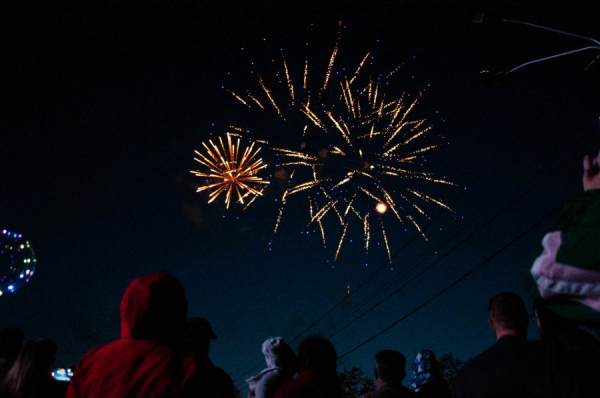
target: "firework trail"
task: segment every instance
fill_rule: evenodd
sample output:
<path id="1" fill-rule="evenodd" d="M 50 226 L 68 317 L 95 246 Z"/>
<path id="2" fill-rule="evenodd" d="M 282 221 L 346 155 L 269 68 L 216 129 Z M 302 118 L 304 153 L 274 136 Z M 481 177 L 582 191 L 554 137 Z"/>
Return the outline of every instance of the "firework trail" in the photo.
<path id="1" fill-rule="evenodd" d="M 276 67 L 273 80 L 266 79 L 253 69 L 258 84 L 252 93 L 248 89 L 243 93 L 225 89 L 246 107 L 272 115 L 286 126 L 286 143 L 272 146 L 279 160 L 276 167 L 289 169 L 292 176 L 283 195 L 275 227 L 277 231 L 285 207 L 292 196 L 303 196 L 309 203 L 309 224 L 318 223 L 325 244 L 324 217 L 332 214 L 343 227 L 335 257 L 337 259 L 350 225 L 359 225 L 363 232 L 367 252 L 373 231 L 372 224 L 381 225 L 381 233 L 391 262 L 390 248 L 383 221 L 391 219 L 412 225 L 427 239 L 415 217 L 429 217 L 424 208 L 434 205 L 452 211 L 441 199 L 431 197 L 417 188 L 425 183 L 455 185 L 428 172 L 416 170 L 415 164 L 428 152 L 441 145 L 430 141 L 432 127 L 423 119 L 411 119 L 411 112 L 418 103 L 422 93 L 410 100 L 410 94 L 389 92 L 387 83 L 400 67 L 396 67 L 386 76 L 373 77 L 364 71 L 370 52 L 365 55 L 355 68 L 335 68 L 340 56 L 339 33 L 327 64 L 313 66 L 306 57 L 296 78 L 290 64 L 283 55 L 280 60 L 272 60 Z M 301 141 L 300 145 L 290 147 L 289 138 L 295 134 Z M 355 71 L 347 75 L 346 69 Z M 292 121 L 302 120 L 300 125 Z"/>

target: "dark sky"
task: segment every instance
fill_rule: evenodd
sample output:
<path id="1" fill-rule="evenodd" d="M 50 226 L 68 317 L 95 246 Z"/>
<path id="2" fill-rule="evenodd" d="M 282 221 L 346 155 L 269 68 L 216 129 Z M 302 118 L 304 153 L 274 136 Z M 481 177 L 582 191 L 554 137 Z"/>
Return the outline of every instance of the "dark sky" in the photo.
<path id="1" fill-rule="evenodd" d="M 556 207 L 581 191 L 581 158 L 599 150 L 600 63 L 583 70 L 598 53 L 590 51 L 522 68 L 493 89 L 483 84 L 481 70 L 502 71 L 531 60 L 586 46 L 592 42 L 515 24 L 473 24 L 473 12 L 482 10 L 504 19 L 520 20 L 600 39 L 599 9 L 591 6 L 481 6 L 404 2 L 286 3 L 204 3 L 200 5 L 131 5 L 43 6 L 7 4 L 0 5 L 0 91 L 3 98 L 0 116 L 0 227 L 20 232 L 32 242 L 38 259 L 35 278 L 17 292 L 0 296 L 0 326 L 19 326 L 28 338 L 45 337 L 58 341 L 60 366 L 74 365 L 88 349 L 119 338 L 119 300 L 131 279 L 164 269 L 181 279 L 187 291 L 190 315 L 207 317 L 219 337 L 212 346 L 212 360 L 237 378 L 261 360 L 260 345 L 268 336 L 279 335 L 290 341 L 330 310 L 329 314 L 302 336 L 317 333 L 329 336 L 342 356 L 414 310 L 475 267 L 479 269 L 380 336 L 340 360 L 340 367 L 360 366 L 370 375 L 373 353 L 384 348 L 398 349 L 411 361 L 420 349 L 429 348 L 439 355 L 449 351 L 466 360 L 495 341 L 485 319 L 488 298 L 507 289 L 528 298 L 524 285 L 532 251 L 557 218 Z M 192 154 L 205 140 L 221 136 L 230 125 L 262 124 L 221 86 L 255 84 L 248 64 L 272 59 L 282 47 L 291 59 L 304 57 L 304 41 L 322 47 L 327 60 L 340 20 L 343 26 L 339 54 L 350 64 L 372 49 L 374 66 L 384 72 L 400 64 L 397 93 L 427 90 L 415 112 L 428 119 L 436 134 L 451 143 L 429 154 L 424 168 L 457 183 L 457 187 L 432 187 L 432 196 L 441 197 L 456 211 L 455 216 L 432 207 L 430 220 L 420 219 L 430 240 L 425 243 L 410 226 L 391 223 L 387 231 L 394 260 L 390 267 L 382 245 L 365 255 L 358 230 L 334 263 L 335 243 L 323 250 L 319 235 L 306 228 L 307 204 L 291 201 L 278 233 L 273 235 L 279 195 L 276 187 L 245 211 L 238 205 L 207 204 L 206 196 L 194 193 L 200 181 L 188 172 L 195 167 Z M 325 225 L 337 237 L 336 225 Z M 538 337 L 533 324 L 529 336 Z"/>

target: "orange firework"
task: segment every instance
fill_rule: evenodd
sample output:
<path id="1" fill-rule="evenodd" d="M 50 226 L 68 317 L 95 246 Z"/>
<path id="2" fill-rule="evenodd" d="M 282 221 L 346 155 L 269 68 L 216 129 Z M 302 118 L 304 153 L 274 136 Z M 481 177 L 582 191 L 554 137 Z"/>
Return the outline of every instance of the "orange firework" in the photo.
<path id="1" fill-rule="evenodd" d="M 209 171 L 190 171 L 195 175 L 208 179 L 207 184 L 198 188 L 197 192 L 215 188 L 209 195 L 209 203 L 216 199 L 222 192 L 225 196 L 225 202 L 228 209 L 234 190 L 237 195 L 237 201 L 244 205 L 244 199 L 250 195 L 254 198 L 258 195 L 262 195 L 262 191 L 269 182 L 256 175 L 261 170 L 268 166 L 257 156 L 261 148 L 254 149 L 254 143 L 244 149 L 243 154 L 240 156 L 240 138 L 236 139 L 238 144 L 232 143 L 231 135 L 227 132 L 227 147 L 220 136 L 219 138 L 220 148 L 209 139 L 209 145 L 202 143 L 206 151 L 206 154 L 195 151 L 199 158 L 193 158 Z"/>
<path id="2" fill-rule="evenodd" d="M 339 36 L 322 76 L 307 78 L 309 67 L 309 58 L 305 58 L 302 67 L 296 70 L 304 75 L 294 77 L 293 70 L 283 55 L 280 69 L 275 73 L 276 79 L 270 79 L 253 70 L 259 84 L 239 95 L 230 90 L 226 90 L 249 109 L 277 114 L 277 119 L 286 124 L 289 130 L 308 137 L 299 146 L 289 147 L 287 142 L 279 143 L 272 148 L 277 154 L 279 161 L 276 167 L 289 168 L 289 176 L 297 175 L 293 182 L 291 176 L 283 196 L 275 227 L 277 232 L 284 208 L 292 196 L 303 196 L 308 199 L 310 216 L 308 224 L 318 223 L 325 244 L 323 218 L 328 214 L 333 215 L 342 227 L 335 257 L 337 259 L 350 225 L 361 225 L 365 240 L 365 247 L 368 252 L 372 232 L 371 223 L 381 224 L 381 234 L 391 263 L 390 248 L 383 221 L 395 219 L 401 223 L 408 222 L 427 240 L 417 220 L 410 213 L 427 218 L 426 206 L 435 205 L 453 212 L 441 199 L 431 197 L 422 191 L 422 186 L 428 184 L 454 184 L 415 167 L 425 154 L 441 145 L 440 141 L 430 143 L 432 128 L 425 119 L 413 119 L 411 113 L 421 98 L 421 91 L 415 98 L 406 93 L 389 91 L 389 80 L 400 68 L 394 68 L 388 75 L 371 74 L 365 71 L 370 52 L 364 56 L 354 69 L 336 68 L 340 51 Z M 303 122 L 297 126 L 291 124 L 299 120 Z M 307 84 L 308 79 L 314 81 L 313 86 Z"/>

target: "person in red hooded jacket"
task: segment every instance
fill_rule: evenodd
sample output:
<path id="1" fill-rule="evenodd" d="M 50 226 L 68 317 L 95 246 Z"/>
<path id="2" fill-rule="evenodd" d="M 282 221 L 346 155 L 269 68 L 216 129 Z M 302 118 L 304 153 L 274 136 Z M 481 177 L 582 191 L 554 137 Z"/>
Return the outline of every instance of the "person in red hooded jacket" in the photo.
<path id="1" fill-rule="evenodd" d="M 81 360 L 76 370 L 67 393 L 67 398 L 100 398 L 141 397 L 148 398 L 159 397 L 163 398 L 197 396 L 202 396 L 202 392 L 191 391 L 189 386 L 193 384 L 197 374 L 192 355 L 185 353 L 185 335 L 187 324 L 187 301 L 182 284 L 174 277 L 165 273 L 155 273 L 133 280 L 127 288 L 121 303 L 121 338 L 113 342 L 90 351 Z"/>

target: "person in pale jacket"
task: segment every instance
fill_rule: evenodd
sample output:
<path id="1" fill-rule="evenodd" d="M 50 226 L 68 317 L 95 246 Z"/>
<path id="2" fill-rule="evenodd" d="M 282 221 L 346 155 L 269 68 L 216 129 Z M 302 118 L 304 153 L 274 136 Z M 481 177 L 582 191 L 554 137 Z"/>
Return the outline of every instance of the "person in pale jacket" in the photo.
<path id="1" fill-rule="evenodd" d="M 296 372 L 296 357 L 291 347 L 285 343 L 282 337 L 271 337 L 264 342 L 262 346 L 262 351 L 265 357 L 267 367 L 259 373 L 246 379 L 249 386 L 249 390 L 248 398 L 272 398 L 281 387 L 285 383 L 291 380 Z"/>

